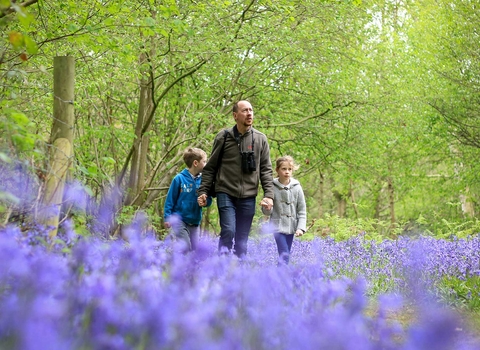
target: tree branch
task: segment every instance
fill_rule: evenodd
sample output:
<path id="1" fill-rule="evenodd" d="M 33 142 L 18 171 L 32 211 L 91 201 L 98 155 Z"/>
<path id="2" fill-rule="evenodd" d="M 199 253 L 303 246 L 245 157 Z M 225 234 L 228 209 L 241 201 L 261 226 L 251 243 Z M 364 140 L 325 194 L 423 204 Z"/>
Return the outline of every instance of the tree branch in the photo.
<path id="1" fill-rule="evenodd" d="M 24 8 L 34 4 L 38 2 L 38 0 L 28 0 L 22 3 L 14 5 L 16 6 L 11 6 L 5 10 L 3 10 L 0 14 L 0 18 L 2 18 L 14 12 L 16 12 L 15 7 L 24 7 Z"/>
<path id="2" fill-rule="evenodd" d="M 290 123 L 276 124 L 269 127 L 283 127 L 297 125 L 301 124 L 311 119 L 316 119 L 324 116 L 330 112 L 334 109 L 347 107 L 353 104 L 357 104 L 359 103 L 355 101 L 351 101 L 344 105 L 335 105 L 330 108 L 328 108 L 324 111 L 318 114 L 312 116 L 308 116 L 304 118 L 297 121 L 291 122 Z"/>
<path id="3" fill-rule="evenodd" d="M 148 129 L 154 117 L 157 107 L 159 103 L 169 91 L 172 88 L 180 81 L 185 78 L 191 75 L 201 68 L 208 60 L 204 59 L 195 66 L 193 68 L 176 79 L 167 86 L 156 100 L 148 118 L 145 123 L 142 129 L 140 137 L 144 135 Z M 134 143 L 130 149 L 129 154 L 128 154 L 121 172 L 118 178 L 117 183 L 118 185 L 122 182 L 126 172 L 129 163 L 135 149 L 136 149 L 136 144 L 140 141 L 137 138 Z"/>

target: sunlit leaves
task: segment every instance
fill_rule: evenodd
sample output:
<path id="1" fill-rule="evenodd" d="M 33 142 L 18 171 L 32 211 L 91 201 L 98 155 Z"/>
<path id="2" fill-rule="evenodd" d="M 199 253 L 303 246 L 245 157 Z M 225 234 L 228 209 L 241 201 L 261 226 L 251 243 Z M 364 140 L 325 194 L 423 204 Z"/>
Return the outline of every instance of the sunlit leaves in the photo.
<path id="1" fill-rule="evenodd" d="M 11 4 L 11 1 L 9 0 L 0 0 L 0 10 L 4 10 L 9 8 Z"/>
<path id="2" fill-rule="evenodd" d="M 0 125 L 0 130 L 6 139 L 9 139 L 16 148 L 21 151 L 32 150 L 34 146 L 37 136 L 31 132 L 32 124 L 25 114 L 9 108 L 3 110 L 4 114 L 0 116 L 0 121 L 3 121 Z"/>
<path id="3" fill-rule="evenodd" d="M 317 191 L 316 174 L 326 175 L 326 194 L 338 189 L 347 194 L 351 183 L 356 191 L 361 215 L 369 215 L 373 205 L 371 190 L 377 180 L 393 174 L 396 178 L 397 200 L 406 208 L 405 215 L 413 215 L 422 198 L 432 198 L 429 208 L 436 208 L 448 191 L 456 196 L 448 181 L 434 182 L 425 176 L 437 169 L 432 164 L 440 162 L 451 170 L 447 141 L 454 129 L 444 126 L 440 118 L 422 103 L 428 98 L 448 98 L 457 113 L 475 112 L 467 109 L 475 100 L 475 79 L 478 75 L 475 20 L 471 0 L 455 5 L 457 11 L 463 10 L 466 20 L 458 20 L 463 13 L 445 13 L 451 4 L 431 1 L 393 3 L 388 1 L 230 1 L 221 0 L 205 1 L 68 1 L 42 2 L 25 10 L 17 6 L 5 33 L 6 57 L 12 66 L 4 76 L 4 98 L 35 122 L 36 132 L 46 140 L 51 125 L 51 61 L 55 55 L 69 53 L 76 57 L 76 157 L 83 170 L 78 172 L 78 177 L 99 180 L 111 177 L 122 165 L 134 140 L 133 131 L 139 108 L 139 80 L 153 77 L 152 93 L 159 103 L 151 124 L 148 169 L 161 162 L 157 179 L 164 181 L 178 158 L 177 150 L 191 141 L 208 150 L 215 132 L 233 123 L 228 110 L 230 102 L 240 97 L 252 99 L 256 109 L 255 125 L 270 138 L 273 157 L 287 152 L 306 163 L 298 174 L 314 185 L 310 191 Z M 465 176 L 472 188 L 479 178 L 473 165 Z M 478 158 L 473 152 L 461 150 L 469 164 Z M 181 78 L 200 62 L 206 62 L 195 74 Z M 327 194 L 325 200 L 332 212 L 336 203 Z M 440 189 L 435 194 L 426 196 L 432 187 Z M 457 78 L 468 84 L 453 85 Z M 1 6 L 10 6 L 10 1 L 2 0 Z M 442 78 L 448 75 L 452 78 L 449 84 Z M 22 71 L 16 66 L 22 60 Z"/>
<path id="4" fill-rule="evenodd" d="M 36 42 L 29 36 L 25 35 L 24 36 L 24 42 L 27 52 L 32 55 L 37 53 L 38 49 Z"/>
<path id="5" fill-rule="evenodd" d="M 164 1 L 169 5 L 163 5 L 157 6 L 157 10 L 162 17 L 166 19 L 167 19 L 175 15 L 180 15 L 180 11 L 178 7 L 176 6 L 175 1 Z"/>
<path id="6" fill-rule="evenodd" d="M 102 157 L 102 160 L 107 163 L 111 164 L 115 164 L 117 162 L 111 157 Z"/>
<path id="7" fill-rule="evenodd" d="M 31 25 L 33 24 L 35 20 L 33 15 L 26 10 L 25 8 L 21 7 L 14 3 L 12 3 L 12 8 L 14 8 L 17 14 L 17 16 L 18 20 L 23 27 L 27 30 L 29 30 Z"/>

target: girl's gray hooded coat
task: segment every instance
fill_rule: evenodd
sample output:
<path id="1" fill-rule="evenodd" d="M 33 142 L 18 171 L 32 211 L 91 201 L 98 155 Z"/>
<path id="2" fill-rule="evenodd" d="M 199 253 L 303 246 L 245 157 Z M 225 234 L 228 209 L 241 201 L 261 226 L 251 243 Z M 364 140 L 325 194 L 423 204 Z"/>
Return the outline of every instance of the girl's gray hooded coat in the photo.
<path id="1" fill-rule="evenodd" d="M 275 227 L 278 232 L 285 234 L 294 234 L 298 228 L 306 232 L 306 204 L 303 190 L 298 180 L 291 178 L 289 185 L 286 186 L 280 183 L 276 177 L 273 181 L 274 187 L 274 207 L 269 211 L 262 207 L 262 210 L 265 215 L 271 215 L 270 221 Z"/>

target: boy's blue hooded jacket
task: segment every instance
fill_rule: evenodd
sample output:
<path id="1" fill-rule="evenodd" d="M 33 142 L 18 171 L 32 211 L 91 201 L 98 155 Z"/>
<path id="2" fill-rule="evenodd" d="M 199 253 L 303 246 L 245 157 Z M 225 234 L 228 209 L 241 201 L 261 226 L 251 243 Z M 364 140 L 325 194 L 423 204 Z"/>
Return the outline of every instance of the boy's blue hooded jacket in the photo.
<path id="1" fill-rule="evenodd" d="M 201 174 L 194 178 L 186 168 L 179 173 L 173 179 L 168 192 L 164 207 L 164 217 L 165 221 L 168 221 L 169 217 L 174 214 L 179 215 L 185 223 L 192 225 L 199 225 L 202 218 L 202 207 L 199 206 L 197 200 L 198 195 L 197 190 L 201 183 Z M 212 198 L 210 196 L 207 200 L 207 206 L 210 206 L 212 202 Z"/>

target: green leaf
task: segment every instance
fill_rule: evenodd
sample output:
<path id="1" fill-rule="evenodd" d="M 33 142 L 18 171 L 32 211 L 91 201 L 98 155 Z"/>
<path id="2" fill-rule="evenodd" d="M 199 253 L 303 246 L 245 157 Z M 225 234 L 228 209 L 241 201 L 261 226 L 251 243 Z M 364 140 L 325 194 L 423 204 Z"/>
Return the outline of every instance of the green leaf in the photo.
<path id="1" fill-rule="evenodd" d="M 106 26 L 110 26 L 114 24 L 114 19 L 111 17 L 107 18 L 104 22 L 105 27 Z"/>
<path id="2" fill-rule="evenodd" d="M 0 191 L 0 200 L 3 201 L 9 202 L 14 204 L 18 204 L 20 203 L 20 199 L 11 193 L 7 192 Z"/>
<path id="3" fill-rule="evenodd" d="M 93 191 L 90 187 L 86 186 L 85 185 L 84 189 L 88 195 L 92 197 L 94 196 L 94 192 Z"/>
<path id="4" fill-rule="evenodd" d="M 0 9 L 8 9 L 11 5 L 11 4 L 10 0 L 0 0 Z"/>
<path id="5" fill-rule="evenodd" d="M 13 112 L 10 114 L 10 118 L 17 124 L 21 126 L 25 126 L 28 125 L 29 121 L 25 114 L 18 112 Z"/>
<path id="6" fill-rule="evenodd" d="M 88 174 L 94 176 L 98 174 L 98 168 L 94 165 L 92 165 L 88 167 Z"/>
<path id="7" fill-rule="evenodd" d="M 38 48 L 36 42 L 28 36 L 26 35 L 24 35 L 24 41 L 27 52 L 28 53 L 31 55 L 35 54 L 38 52 Z"/>
<path id="8" fill-rule="evenodd" d="M 15 146 L 24 151 L 33 149 L 34 145 L 34 138 L 30 135 L 25 136 L 25 135 L 18 133 L 16 133 L 11 136 L 12 141 L 14 142 Z"/>
<path id="9" fill-rule="evenodd" d="M 111 14 L 116 14 L 119 10 L 119 5 L 114 3 L 115 4 L 111 4 L 108 8 L 107 6 L 107 12 Z"/>
<path id="10" fill-rule="evenodd" d="M 27 134 L 23 139 L 23 145 L 22 145 L 24 150 L 31 150 L 34 148 L 35 144 L 35 138 L 33 134 Z"/>
<path id="11" fill-rule="evenodd" d="M 116 162 L 113 158 L 109 157 L 102 157 L 102 159 L 105 163 L 110 164 L 115 164 Z"/>
<path id="12" fill-rule="evenodd" d="M 76 24 L 72 23 L 70 23 L 69 25 L 68 23 L 67 30 L 71 32 L 76 32 L 78 30 L 78 26 Z"/>
<path id="13" fill-rule="evenodd" d="M 144 17 L 143 24 L 147 26 L 154 27 L 156 23 L 155 24 L 155 20 L 151 17 L 146 17 L 145 19 Z"/>
<path id="14" fill-rule="evenodd" d="M 12 161 L 10 157 L 6 154 L 2 152 L 0 152 L 0 160 L 3 162 L 7 163 L 11 163 Z"/>
<path id="15" fill-rule="evenodd" d="M 164 29 L 160 29 L 159 32 L 159 33 L 165 37 L 168 37 L 169 36 L 168 32 Z"/>
<path id="16" fill-rule="evenodd" d="M 83 166 L 79 166 L 78 168 L 82 173 L 86 175 L 90 175 L 90 174 L 87 168 Z"/>
<path id="17" fill-rule="evenodd" d="M 29 13 L 27 11 L 24 7 L 16 6 L 15 7 L 12 3 L 12 6 L 15 10 L 17 13 L 17 17 L 19 21 L 23 26 L 23 27 L 28 29 L 30 26 L 34 21 L 34 17 Z"/>

